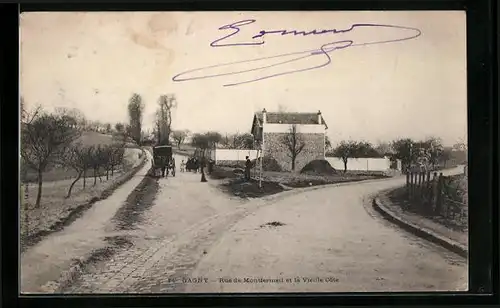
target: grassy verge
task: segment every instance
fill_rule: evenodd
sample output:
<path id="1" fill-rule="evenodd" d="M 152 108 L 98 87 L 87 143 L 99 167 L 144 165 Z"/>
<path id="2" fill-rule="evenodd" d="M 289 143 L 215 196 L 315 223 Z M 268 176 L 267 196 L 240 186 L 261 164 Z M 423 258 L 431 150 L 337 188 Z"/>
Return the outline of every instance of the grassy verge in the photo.
<path id="1" fill-rule="evenodd" d="M 269 171 L 263 172 L 262 183 L 262 189 L 258 185 L 258 176 L 252 176 L 252 180 L 248 182 L 243 180 L 241 172 L 235 172 L 235 168 L 215 166 L 213 171 L 209 177 L 215 180 L 223 180 L 219 186 L 225 192 L 234 195 L 246 198 L 248 197 L 253 198 L 275 194 L 283 191 L 289 188 L 297 188 L 339 183 L 360 181 L 372 179 L 384 178 L 388 176 L 381 174 L 371 174 L 373 175 L 343 173 L 325 176 L 321 175 L 302 174 L 287 172 L 271 172 Z"/>
<path id="2" fill-rule="evenodd" d="M 145 176 L 138 186 L 129 194 L 125 203 L 117 212 L 112 219 L 116 226 L 117 230 L 130 230 L 134 228 L 136 223 L 140 221 L 142 215 L 148 208 L 152 206 L 159 187 L 158 182 L 158 178 L 152 176 L 152 169 L 150 169 L 147 176 Z M 81 275 L 100 263 L 110 260 L 117 252 L 132 246 L 133 244 L 127 237 L 121 236 L 105 237 L 106 247 L 97 249 L 91 252 L 88 256 L 84 257 L 79 260 L 74 260 L 73 264 L 68 272 L 62 277 L 66 277 L 58 283 L 58 292 L 65 292 L 66 288 L 74 286 L 75 282 L 78 284 L 78 279 Z"/>
<path id="3" fill-rule="evenodd" d="M 468 228 L 467 221 L 458 217 L 447 217 L 444 215 L 436 215 L 431 212 L 428 208 L 430 206 L 425 206 L 416 201 L 412 202 L 408 201 L 406 197 L 406 187 L 401 187 L 385 192 L 390 205 L 400 208 L 404 212 L 415 214 L 430 220 L 443 226 L 451 230 L 461 232 L 467 232 Z"/>
<path id="4" fill-rule="evenodd" d="M 39 208 L 30 210 L 26 213 L 22 205 L 21 210 L 20 220 L 21 228 L 21 252 L 41 241 L 45 236 L 61 230 L 83 215 L 85 211 L 92 207 L 95 202 L 105 199 L 111 195 L 117 188 L 132 178 L 146 163 L 146 156 L 143 150 L 140 163 L 128 164 L 123 171 L 108 180 L 101 183 L 98 179 L 96 186 L 92 186 L 92 183 L 85 189 L 75 186 L 73 195 L 67 199 L 65 198 L 68 186 L 65 181 L 54 182 L 51 186 L 44 188 L 42 202 Z M 35 190 L 36 186 L 32 186 L 31 190 Z"/>

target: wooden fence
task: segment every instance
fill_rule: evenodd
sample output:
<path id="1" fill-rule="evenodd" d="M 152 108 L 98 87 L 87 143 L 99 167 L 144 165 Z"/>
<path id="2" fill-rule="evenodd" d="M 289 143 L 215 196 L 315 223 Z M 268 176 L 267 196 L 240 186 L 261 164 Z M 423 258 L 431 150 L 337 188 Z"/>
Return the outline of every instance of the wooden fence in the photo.
<path id="1" fill-rule="evenodd" d="M 461 225 L 467 225 L 467 206 L 466 202 L 460 202 L 460 188 L 453 185 L 453 177 L 449 177 L 445 176 L 441 173 L 433 172 L 410 172 L 406 174 L 406 196 L 408 201 L 407 206 L 413 207 L 414 210 L 428 216 L 441 216 L 447 219 L 453 220 L 457 222 Z"/>

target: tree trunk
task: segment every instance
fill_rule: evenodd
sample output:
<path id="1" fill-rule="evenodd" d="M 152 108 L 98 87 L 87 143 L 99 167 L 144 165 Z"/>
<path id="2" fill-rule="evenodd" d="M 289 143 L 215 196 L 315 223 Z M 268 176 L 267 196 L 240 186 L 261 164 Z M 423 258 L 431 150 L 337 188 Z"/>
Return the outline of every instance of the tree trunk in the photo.
<path id="1" fill-rule="evenodd" d="M 111 168 L 111 176 L 114 176 L 114 166 L 112 163 Z"/>
<path id="2" fill-rule="evenodd" d="M 86 168 L 83 172 L 83 187 L 85 190 L 86 186 Z"/>
<path id="3" fill-rule="evenodd" d="M 291 167 L 292 171 L 295 171 L 295 165 L 296 157 L 292 157 L 292 169 Z"/>
<path id="4" fill-rule="evenodd" d="M 344 160 L 344 175 L 347 171 L 347 160 Z"/>
<path id="5" fill-rule="evenodd" d="M 97 182 L 97 177 L 96 170 L 94 167 L 93 172 L 94 181 L 93 186 L 95 186 Z"/>
<path id="6" fill-rule="evenodd" d="M 40 204 L 42 193 L 42 186 L 43 182 L 42 175 L 42 171 L 40 168 L 38 171 L 38 189 L 36 201 L 35 205 L 37 208 L 41 205 Z"/>
<path id="7" fill-rule="evenodd" d="M 107 168 L 106 173 L 106 180 L 109 180 L 109 168 Z"/>
<path id="8" fill-rule="evenodd" d="M 83 172 L 84 171 L 80 171 L 77 176 L 77 177 L 72 183 L 69 188 L 66 198 L 69 198 L 71 195 L 72 190 L 74 186 L 81 177 Z"/>

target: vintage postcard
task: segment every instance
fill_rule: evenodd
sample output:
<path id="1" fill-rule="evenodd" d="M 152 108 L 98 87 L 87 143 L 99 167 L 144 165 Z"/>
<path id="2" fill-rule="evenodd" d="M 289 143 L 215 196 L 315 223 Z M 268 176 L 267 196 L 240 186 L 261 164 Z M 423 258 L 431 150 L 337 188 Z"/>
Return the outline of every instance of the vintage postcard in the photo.
<path id="1" fill-rule="evenodd" d="M 467 102 L 466 67 L 466 15 L 461 11 L 239 12 L 26 12 L 20 17 L 20 139 L 20 293 L 131 293 L 322 292 L 463 291 L 468 290 Z"/>

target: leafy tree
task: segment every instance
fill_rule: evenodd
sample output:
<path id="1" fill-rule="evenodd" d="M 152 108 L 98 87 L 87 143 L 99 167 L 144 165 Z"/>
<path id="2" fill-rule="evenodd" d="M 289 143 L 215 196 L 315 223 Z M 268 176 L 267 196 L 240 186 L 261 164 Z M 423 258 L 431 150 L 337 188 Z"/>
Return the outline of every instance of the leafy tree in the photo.
<path id="1" fill-rule="evenodd" d="M 357 147 L 353 154 L 354 156 L 352 157 L 357 158 L 377 158 L 381 157 L 380 153 L 373 147 L 371 143 L 362 141 L 364 142 L 359 142 L 357 143 Z"/>
<path id="2" fill-rule="evenodd" d="M 341 158 L 344 164 L 344 173 L 346 173 L 347 169 L 348 160 L 357 156 L 359 152 L 359 143 L 355 141 L 351 140 L 347 140 L 349 141 L 341 141 L 339 145 L 333 150 L 333 155 L 334 153 L 335 157 Z"/>
<path id="3" fill-rule="evenodd" d="M 221 145 L 225 148 L 230 149 L 253 149 L 254 147 L 254 137 L 252 134 L 246 133 L 236 133 L 229 135 L 227 134 L 223 137 L 221 139 L 219 143 Z"/>
<path id="4" fill-rule="evenodd" d="M 130 133 L 130 137 L 138 144 L 141 144 L 142 120 L 143 114 L 145 106 L 140 95 L 135 92 L 129 100 L 128 107 Z"/>
<path id="5" fill-rule="evenodd" d="M 401 160 L 404 172 L 408 168 L 414 163 L 416 162 L 419 155 L 419 151 L 418 146 L 416 142 L 409 138 L 395 140 L 390 144 L 394 152 L 392 156 L 393 158 Z"/>
<path id="6" fill-rule="evenodd" d="M 439 157 L 439 161 L 443 163 L 443 167 L 446 168 L 447 166 L 448 161 L 452 158 L 452 150 L 448 148 L 444 148 L 442 152 L 441 152 Z"/>
<path id="7" fill-rule="evenodd" d="M 209 140 L 206 134 L 197 133 L 193 135 L 191 140 L 192 146 L 198 149 L 205 149 L 209 148 L 209 144 L 210 144 Z"/>
<path id="8" fill-rule="evenodd" d="M 206 139 L 207 139 L 209 148 L 215 148 L 220 141 L 222 140 L 222 136 L 220 133 L 211 131 L 212 132 L 209 132 L 205 133 Z"/>
<path id="9" fill-rule="evenodd" d="M 157 135 L 157 140 L 158 144 L 162 145 L 166 145 L 170 144 L 170 139 L 172 120 L 172 110 L 177 107 L 177 100 L 174 94 L 169 94 L 167 95 L 161 95 L 158 100 L 158 108 L 156 112 L 156 119 L 155 124 Z"/>
<path id="10" fill-rule="evenodd" d="M 112 125 L 110 123 L 106 123 L 105 126 L 105 130 L 107 134 L 111 133 L 112 129 Z"/>
<path id="11" fill-rule="evenodd" d="M 119 133 L 123 132 L 124 131 L 124 127 L 125 127 L 123 123 L 116 123 L 115 126 L 115 130 Z"/>
<path id="12" fill-rule="evenodd" d="M 439 138 L 433 137 L 429 137 L 431 138 L 427 138 L 423 143 L 422 141 L 424 155 L 427 159 L 427 160 L 431 165 L 434 168 L 436 164 L 438 164 L 441 156 L 444 149 L 442 142 Z"/>
<path id="13" fill-rule="evenodd" d="M 176 144 L 179 150 L 181 145 L 182 144 L 188 135 L 188 131 L 186 130 L 176 130 L 172 132 L 172 137 L 176 143 Z"/>
<path id="14" fill-rule="evenodd" d="M 393 152 L 391 146 L 391 144 L 387 142 L 379 141 L 375 147 L 375 149 L 379 154 L 381 157 L 388 156 L 388 157 L 392 156 Z"/>

